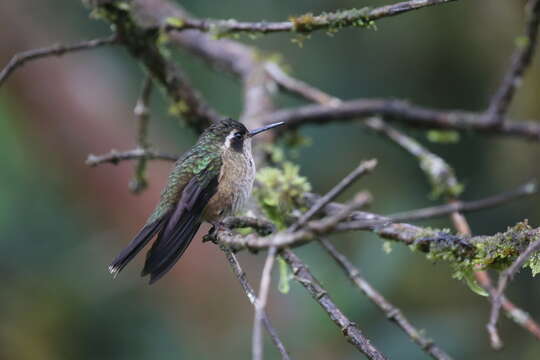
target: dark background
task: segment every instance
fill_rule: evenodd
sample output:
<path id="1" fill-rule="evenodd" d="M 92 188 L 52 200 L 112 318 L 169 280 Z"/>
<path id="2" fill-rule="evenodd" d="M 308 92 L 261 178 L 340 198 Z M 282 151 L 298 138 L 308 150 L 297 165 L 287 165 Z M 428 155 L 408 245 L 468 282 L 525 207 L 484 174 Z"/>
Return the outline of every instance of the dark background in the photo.
<path id="1" fill-rule="evenodd" d="M 138 230 L 155 203 L 171 164 L 156 161 L 150 164 L 150 189 L 138 197 L 129 193 L 127 186 L 134 164 L 88 168 L 84 163 L 87 154 L 134 148 L 135 122 L 131 113 L 143 76 L 140 68 L 121 48 L 104 48 L 36 62 L 21 68 L 0 90 L 0 308 L 0 359 L 249 359 L 253 311 L 221 253 L 215 246 L 196 241 L 170 274 L 151 288 L 138 276 L 142 256 L 114 281 L 105 269 L 108 263 Z M 269 53 L 281 53 L 293 74 L 341 98 L 382 97 L 402 98 L 424 106 L 482 111 L 506 69 L 516 36 L 523 32 L 523 1 L 459 1 L 379 21 L 378 30 L 346 29 L 331 37 L 322 32 L 314 34 L 301 48 L 291 42 L 291 34 L 277 34 L 246 41 Z M 373 235 L 355 232 L 336 241 L 364 272 L 365 276 L 429 336 L 458 359 L 539 359 L 540 343 L 504 316 L 499 323 L 506 348 L 498 354 L 490 350 L 485 327 L 490 310 L 487 300 L 471 292 L 463 283 L 453 279 L 446 264 L 433 264 L 397 243 L 389 256 L 382 251 L 382 241 Z M 354 190 L 369 189 L 376 198 L 371 210 L 385 214 L 439 203 L 429 198 L 430 188 L 415 159 L 356 123 L 302 128 L 314 143 L 301 151 L 297 161 L 317 192 L 324 193 L 362 159 L 377 157 L 380 165 L 374 174 L 362 180 Z M 466 187 L 464 199 L 475 199 L 508 189 L 540 174 L 540 144 L 517 139 L 463 134 L 459 143 L 450 145 L 429 144 L 423 131 L 407 131 L 449 161 Z M 88 10 L 76 1 L 0 1 L 0 64 L 5 64 L 15 52 L 59 42 L 65 43 L 109 34 L 106 24 L 88 18 Z M 323 312 L 296 283 L 287 295 L 280 294 L 273 282 L 268 312 L 295 359 L 351 359 L 361 357 L 345 340 Z M 315 243 L 298 251 L 346 312 L 390 359 L 423 359 L 428 357 L 356 290 Z M 194 16 L 246 20 L 281 20 L 307 12 L 387 4 L 392 1 L 292 1 L 230 0 L 226 2 L 195 0 L 181 2 Z M 237 117 L 241 109 L 240 84 L 229 75 L 213 72 L 197 59 L 179 50 L 173 54 L 212 105 L 222 112 Z M 492 234 L 523 219 L 538 227 L 540 219 L 539 195 L 469 216 L 474 234 Z M 167 113 L 167 103 L 154 92 L 150 141 L 165 152 L 181 153 L 194 143 L 196 135 Z M 540 63 L 536 56 L 510 112 L 517 119 L 539 119 Z M 540 283 L 524 270 L 508 290 L 511 298 L 540 320 Z M 255 284 L 265 256 L 240 255 L 251 279 Z M 302 103 L 282 95 L 277 102 L 285 107 Z M 448 228 L 451 224 L 445 219 L 423 224 Z M 268 344 L 267 358 L 279 358 L 275 349 Z"/>

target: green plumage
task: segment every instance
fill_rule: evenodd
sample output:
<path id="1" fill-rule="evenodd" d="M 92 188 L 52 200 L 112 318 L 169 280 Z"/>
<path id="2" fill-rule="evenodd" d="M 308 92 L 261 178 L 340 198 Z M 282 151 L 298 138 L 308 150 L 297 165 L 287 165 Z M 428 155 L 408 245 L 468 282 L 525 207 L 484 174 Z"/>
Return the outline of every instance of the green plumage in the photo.
<path id="1" fill-rule="evenodd" d="M 215 135 L 211 134 L 206 134 L 206 136 L 202 135 L 196 145 L 176 161 L 175 165 L 169 176 L 167 184 L 161 194 L 160 201 L 148 219 L 147 224 L 151 223 L 159 218 L 176 206 L 182 194 L 183 189 L 194 176 L 198 176 L 201 186 L 207 182 L 203 177 L 208 177 L 208 179 L 219 174 L 221 166 L 221 144 L 214 141 Z"/>

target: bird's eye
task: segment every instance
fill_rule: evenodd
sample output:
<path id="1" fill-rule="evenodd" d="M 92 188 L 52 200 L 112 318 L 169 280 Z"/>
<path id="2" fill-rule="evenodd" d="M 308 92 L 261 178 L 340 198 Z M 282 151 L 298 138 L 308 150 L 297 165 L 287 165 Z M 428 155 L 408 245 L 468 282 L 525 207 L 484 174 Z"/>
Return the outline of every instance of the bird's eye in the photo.
<path id="1" fill-rule="evenodd" d="M 236 132 L 234 135 L 235 138 L 237 139 L 241 139 L 242 137 L 242 136 L 241 132 Z"/>

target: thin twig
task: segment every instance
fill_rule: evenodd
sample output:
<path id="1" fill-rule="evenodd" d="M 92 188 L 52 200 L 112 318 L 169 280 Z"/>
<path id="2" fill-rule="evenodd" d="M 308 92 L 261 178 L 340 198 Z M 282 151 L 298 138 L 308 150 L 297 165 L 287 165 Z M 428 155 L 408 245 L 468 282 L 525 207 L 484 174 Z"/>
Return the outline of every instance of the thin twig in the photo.
<path id="1" fill-rule="evenodd" d="M 320 237 L 320 243 L 322 246 L 345 272 L 353 283 L 367 296 L 370 301 L 374 304 L 385 314 L 388 319 L 392 321 L 406 333 L 410 337 L 412 341 L 433 358 L 439 360 L 451 360 L 452 358 L 443 350 L 439 347 L 430 339 L 425 336 L 422 331 L 415 328 L 403 314 L 400 309 L 396 307 L 392 304 L 369 283 L 366 279 L 361 276 L 360 270 L 351 263 L 344 254 L 340 253 L 328 240 Z"/>
<path id="2" fill-rule="evenodd" d="M 458 212 L 470 212 L 495 207 L 523 197 L 532 195 L 537 192 L 537 185 L 536 181 L 530 181 L 512 190 L 474 201 L 464 201 L 458 200 L 452 201 L 447 204 L 419 209 L 395 214 L 386 217 L 393 222 L 409 221 L 426 219 L 454 214 Z M 464 225 L 456 226 L 458 232 L 465 234 L 471 234 Z M 455 224 L 460 222 L 456 218 Z"/>
<path id="3" fill-rule="evenodd" d="M 326 93 L 298 79 L 292 77 L 285 73 L 279 65 L 274 62 L 267 62 L 265 68 L 268 73 L 277 84 L 283 89 L 295 95 L 298 95 L 304 98 L 323 105 L 332 106 L 339 106 L 341 100 Z"/>
<path id="4" fill-rule="evenodd" d="M 315 301 L 326 311 L 330 318 L 339 328 L 349 343 L 350 343 L 370 359 L 385 359 L 385 356 L 376 348 L 372 345 L 369 339 L 364 336 L 355 323 L 348 319 L 333 301 L 325 289 L 321 285 L 317 279 L 312 275 L 307 265 L 300 260 L 292 250 L 288 249 L 283 249 L 281 253 L 284 259 L 291 268 L 295 278 L 310 294 Z"/>
<path id="5" fill-rule="evenodd" d="M 295 231 L 302 226 L 330 202 L 332 201 L 350 186 L 354 182 L 360 177 L 374 170 L 377 165 L 377 159 L 370 159 L 372 160 L 362 161 L 356 169 L 355 169 L 344 178 L 328 192 L 314 203 L 309 210 L 304 213 L 289 229 L 289 231 Z"/>
<path id="6" fill-rule="evenodd" d="M 269 249 L 262 273 L 261 277 L 259 294 L 255 306 L 255 312 L 253 329 L 252 350 L 252 356 L 253 360 L 263 360 L 263 348 L 262 331 L 261 326 L 267 301 L 271 279 L 271 273 L 275 260 L 276 252 L 276 248 L 273 247 Z"/>
<path id="7" fill-rule="evenodd" d="M 150 76 L 147 76 L 144 81 L 141 92 L 134 109 L 134 114 L 137 121 L 137 147 L 141 149 L 145 152 L 149 150 L 150 144 L 148 140 L 149 106 L 149 102 L 152 89 L 152 80 Z M 144 157 L 140 157 L 135 166 L 135 170 L 133 178 L 130 182 L 129 187 L 133 193 L 139 193 L 146 189 L 148 185 L 146 178 L 146 167 L 148 158 Z"/>
<path id="8" fill-rule="evenodd" d="M 105 45 L 109 45 L 118 43 L 118 38 L 116 34 L 114 34 L 107 37 L 90 40 L 68 45 L 55 45 L 48 47 L 30 50 L 18 53 L 13 56 L 5 67 L 0 72 L 0 88 L 7 79 L 17 68 L 21 67 L 27 62 L 43 58 L 62 55 L 83 50 L 88 50 L 97 48 Z"/>
<path id="9" fill-rule="evenodd" d="M 522 253 L 519 256 L 512 264 L 512 265 L 502 272 L 499 277 L 497 289 L 492 297 L 492 304 L 489 322 L 488 322 L 487 327 L 490 337 L 490 341 L 493 348 L 498 349 L 502 348 L 502 342 L 498 334 L 497 327 L 502 301 L 502 295 L 506 288 L 508 282 L 522 267 L 527 260 L 535 253 L 540 250 L 540 234 L 535 242 L 530 243 L 526 250 Z"/>
<path id="10" fill-rule="evenodd" d="M 220 249 L 224 252 L 230 267 L 240 283 L 250 302 L 254 306 L 256 306 L 257 298 L 254 290 L 247 279 L 247 277 L 240 264 L 235 254 L 231 250 L 230 248 L 223 244 L 220 244 Z M 263 308 L 262 315 L 262 321 L 264 325 L 271 337 L 272 341 L 279 351 L 281 355 L 282 360 L 290 360 L 290 357 L 285 347 L 271 323 L 266 313 Z"/>
<path id="11" fill-rule="evenodd" d="M 373 21 L 383 18 L 398 15 L 407 12 L 425 7 L 451 2 L 457 0 L 413 0 L 371 9 L 368 8 L 343 10 L 319 15 L 306 14 L 298 17 L 291 18 L 291 21 L 275 22 L 241 22 L 234 20 L 215 20 L 207 19 L 201 20 L 197 19 L 185 18 L 175 19 L 167 22 L 165 29 L 169 31 L 180 31 L 190 29 L 195 29 L 205 32 L 211 32 L 221 36 L 236 33 L 264 33 L 287 32 L 310 33 L 317 30 L 333 28 L 339 28 L 351 26 L 362 27 L 367 26 Z"/>
<path id="12" fill-rule="evenodd" d="M 502 123 L 517 89 L 520 85 L 524 74 L 531 62 L 535 51 L 537 40 L 540 21 L 540 0 L 531 0 L 527 3 L 526 10 L 527 15 L 526 34 L 516 40 L 516 48 L 512 56 L 510 65 L 505 75 L 499 88 L 492 98 L 486 113 L 486 121 L 491 124 L 498 125 Z"/>
<path id="13" fill-rule="evenodd" d="M 170 154 L 166 154 L 158 152 L 151 150 L 145 150 L 138 148 L 132 150 L 121 152 L 115 151 L 117 150 L 112 150 L 108 153 L 101 155 L 96 155 L 90 154 L 86 160 L 86 164 L 90 166 L 95 166 L 106 163 L 110 163 L 116 165 L 121 161 L 130 160 L 138 160 L 142 158 L 145 158 L 149 160 L 153 160 L 176 161 L 178 158 L 178 156 Z"/>

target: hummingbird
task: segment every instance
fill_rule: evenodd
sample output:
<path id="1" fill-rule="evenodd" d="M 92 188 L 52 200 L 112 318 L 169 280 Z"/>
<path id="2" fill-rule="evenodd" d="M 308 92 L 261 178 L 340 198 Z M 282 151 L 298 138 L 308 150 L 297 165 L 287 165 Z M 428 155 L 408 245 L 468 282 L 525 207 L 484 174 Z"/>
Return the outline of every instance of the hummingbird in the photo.
<path id="1" fill-rule="evenodd" d="M 235 214 L 243 208 L 250 196 L 256 172 L 251 149 L 251 140 L 255 135 L 284 124 L 284 122 L 275 123 L 250 131 L 241 123 L 227 117 L 210 125 L 200 136 L 195 145 L 177 160 L 168 178 L 167 184 L 161 193 L 159 202 L 143 227 L 128 245 L 110 264 L 109 271 L 115 277 L 157 234 L 157 238 L 147 253 L 141 276 L 150 276 L 150 284 L 154 283 L 169 271 L 184 253 L 204 220 L 218 229 L 221 219 Z"/>

